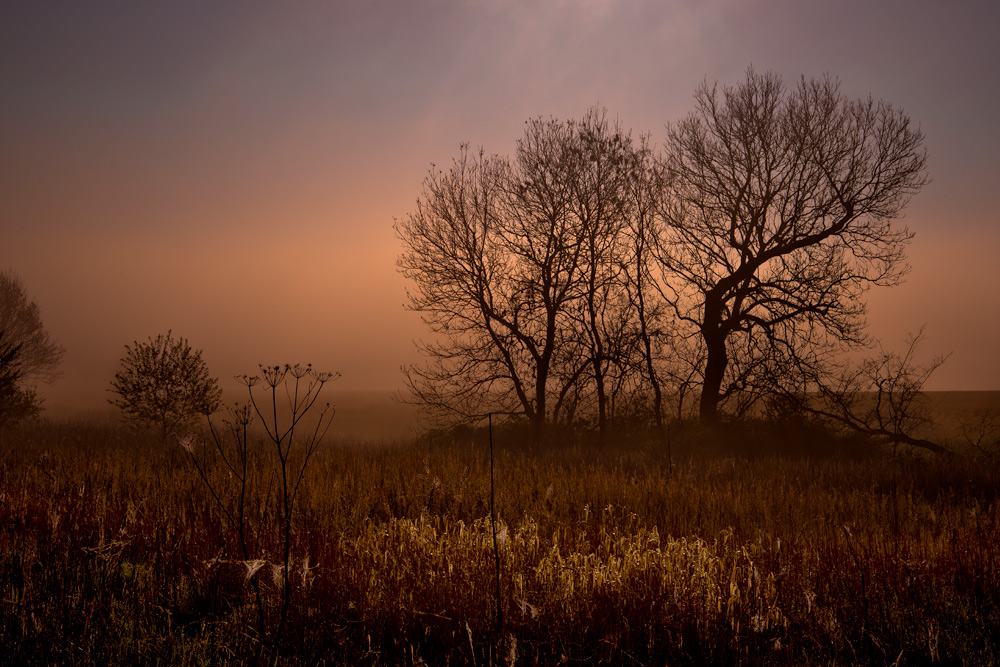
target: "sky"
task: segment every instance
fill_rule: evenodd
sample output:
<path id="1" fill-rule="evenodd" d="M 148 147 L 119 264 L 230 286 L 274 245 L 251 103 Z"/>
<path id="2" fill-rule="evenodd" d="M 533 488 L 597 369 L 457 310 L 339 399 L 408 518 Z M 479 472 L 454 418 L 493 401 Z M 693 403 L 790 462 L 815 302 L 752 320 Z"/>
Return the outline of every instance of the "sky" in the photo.
<path id="1" fill-rule="evenodd" d="M 426 333 L 417 315 L 404 310 L 406 284 L 394 265 L 400 250 L 392 222 L 413 211 L 430 164 L 449 165 L 464 141 L 493 153 L 510 154 L 529 117 L 579 118 L 598 104 L 634 133 L 662 143 L 666 126 L 694 110 L 693 94 L 702 81 L 737 84 L 749 67 L 782 75 L 787 84 L 831 74 L 851 98 L 873 96 L 902 108 L 925 133 L 931 182 L 910 202 L 904 221 L 916 235 L 907 253 L 912 269 L 904 286 L 870 293 L 870 331 L 890 348 L 924 325 L 924 356 L 951 355 L 927 385 L 934 390 L 1000 390 L 1000 220 L 994 197 L 1000 178 L 999 4 L 978 0 L 842 0 L 834 2 L 791 0 L 400 0 L 269 2 L 13 1 L 0 4 L 0 265 L 19 275 L 52 336 L 66 348 L 62 380 L 40 390 L 51 410 L 106 406 L 109 384 L 127 344 L 170 331 L 189 340 L 229 391 L 232 375 L 255 372 L 258 363 L 305 362 L 342 373 L 338 389 L 397 389 L 401 384 L 400 366 L 418 360 L 413 341 Z"/>

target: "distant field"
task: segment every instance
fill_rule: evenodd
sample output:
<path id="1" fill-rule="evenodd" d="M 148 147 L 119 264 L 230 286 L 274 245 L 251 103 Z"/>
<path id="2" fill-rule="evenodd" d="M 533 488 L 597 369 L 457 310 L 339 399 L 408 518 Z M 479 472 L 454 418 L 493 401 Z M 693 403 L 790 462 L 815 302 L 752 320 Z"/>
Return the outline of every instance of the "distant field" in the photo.
<path id="1" fill-rule="evenodd" d="M 420 432 L 425 425 L 416 406 L 403 404 L 393 399 L 393 391 L 333 391 L 332 397 L 337 409 L 337 414 L 330 432 L 332 437 L 370 442 L 405 440 Z M 948 440 L 960 437 L 960 423 L 963 416 L 976 410 L 991 409 L 1000 412 L 1000 391 L 952 392 L 928 392 L 927 397 L 935 416 L 935 422 L 932 428 L 933 434 Z"/>
<path id="2" fill-rule="evenodd" d="M 949 392 L 926 392 L 937 420 L 937 427 L 948 437 L 957 437 L 960 431 L 959 426 L 963 416 L 978 410 L 995 410 L 1000 412 L 1000 391 L 980 391 L 974 392 L 953 391 Z"/>
<path id="3" fill-rule="evenodd" d="M 331 440 L 352 441 L 375 444 L 386 442 L 406 442 L 423 431 L 427 424 L 418 407 L 402 403 L 394 399 L 395 392 L 387 390 L 338 390 L 334 384 L 327 397 L 335 406 L 336 412 L 329 434 Z M 960 437 L 960 423 L 962 416 L 976 410 L 989 409 L 1000 411 L 1000 391 L 982 392 L 928 392 L 927 397 L 933 407 L 936 417 L 932 435 L 952 439 Z M 117 420 L 117 412 L 108 406 L 97 410 L 78 409 L 65 413 L 55 412 L 47 415 L 54 418 L 78 417 L 113 422 Z"/>
<path id="4" fill-rule="evenodd" d="M 417 406 L 404 404 L 394 400 L 394 392 L 387 390 L 339 390 L 334 386 L 323 394 L 323 401 L 330 400 L 336 411 L 329 433 L 330 440 L 356 441 L 375 444 L 410 441 L 422 430 L 422 423 Z M 47 411 L 42 416 L 57 420 L 67 419 L 106 423 L 116 423 L 119 419 L 119 412 L 110 406 L 95 408 L 82 407 Z M 224 408 L 214 416 L 219 420 L 226 414 Z M 81 402 L 63 401 L 63 404 L 74 405 Z M 228 396 L 227 401 L 236 397 Z M 238 395 L 241 400 L 246 396 Z"/>
<path id="5" fill-rule="evenodd" d="M 423 426 L 417 406 L 404 404 L 394 400 L 392 391 L 333 391 L 331 393 L 331 399 L 335 406 L 336 412 L 329 434 L 332 439 L 354 440 L 377 443 L 385 441 L 392 442 L 408 441 L 417 435 Z"/>

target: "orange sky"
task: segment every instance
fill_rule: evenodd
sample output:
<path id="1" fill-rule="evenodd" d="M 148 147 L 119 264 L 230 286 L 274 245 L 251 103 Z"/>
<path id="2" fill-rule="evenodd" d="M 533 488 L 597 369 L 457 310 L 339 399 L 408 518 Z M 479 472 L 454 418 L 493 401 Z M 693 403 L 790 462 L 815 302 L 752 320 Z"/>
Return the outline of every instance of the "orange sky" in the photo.
<path id="1" fill-rule="evenodd" d="M 51 408 L 100 406 L 125 344 L 172 329 L 203 351 L 213 373 L 223 378 L 255 370 L 258 362 L 308 362 L 342 372 L 339 388 L 397 388 L 400 365 L 416 359 L 412 341 L 424 332 L 418 318 L 404 311 L 404 283 L 395 270 L 393 219 L 411 211 L 429 163 L 448 164 L 464 140 L 493 152 L 510 152 L 528 116 L 580 117 L 593 104 L 601 104 L 635 132 L 662 139 L 664 125 L 692 110 L 692 94 L 702 79 L 737 82 L 748 65 L 778 71 L 791 84 L 800 76 L 837 75 L 850 96 L 872 95 L 901 106 L 926 133 L 932 183 L 910 204 L 905 222 L 918 234 L 909 251 L 913 269 L 907 285 L 870 296 L 872 332 L 893 344 L 926 323 L 925 354 L 953 354 L 931 382 L 931 389 L 1000 390 L 1000 270 L 1000 226 L 992 196 L 1000 180 L 1000 88 L 995 3 L 888 0 L 827 3 L 628 0 L 491 1 L 481 0 L 399 0 L 395 2 L 255 3 L 12 2 L 0 9 L 0 265 L 15 270 L 40 306 L 49 332 L 67 348 L 62 381 L 43 391 Z"/>

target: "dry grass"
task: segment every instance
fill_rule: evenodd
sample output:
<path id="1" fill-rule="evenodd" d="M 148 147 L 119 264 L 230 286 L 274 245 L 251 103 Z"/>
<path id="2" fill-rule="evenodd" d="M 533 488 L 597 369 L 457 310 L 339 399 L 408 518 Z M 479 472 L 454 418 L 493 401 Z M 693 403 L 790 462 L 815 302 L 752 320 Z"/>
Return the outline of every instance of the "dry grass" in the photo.
<path id="1" fill-rule="evenodd" d="M 293 542 L 294 605 L 276 654 L 286 664 L 681 664 L 996 664 L 1000 655 L 1000 516 L 997 467 L 968 461 L 942 462 L 882 457 L 822 458 L 761 453 L 751 458 L 678 448 L 672 475 L 662 455 L 634 437 L 610 452 L 578 445 L 534 453 L 498 437 L 498 501 L 505 627 L 501 638 L 494 627 L 492 540 L 488 515 L 489 465 L 483 433 L 378 449 L 333 445 L 317 453 L 302 496 Z M 253 664 L 268 655 L 255 624 L 254 585 L 272 614 L 280 598 L 279 544 L 265 471 L 249 505 L 260 544 L 260 562 L 241 562 L 223 518 L 179 448 L 109 425 L 47 422 L 6 434 L 0 475 L 0 644 L 7 659 L 19 664 Z"/>

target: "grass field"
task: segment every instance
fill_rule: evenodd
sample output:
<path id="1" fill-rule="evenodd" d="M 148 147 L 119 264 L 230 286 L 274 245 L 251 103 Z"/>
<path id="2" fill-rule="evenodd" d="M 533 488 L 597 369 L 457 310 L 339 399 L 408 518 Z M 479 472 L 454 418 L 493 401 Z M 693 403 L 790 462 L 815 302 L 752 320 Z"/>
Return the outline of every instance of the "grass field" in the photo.
<path id="1" fill-rule="evenodd" d="M 293 518 L 288 623 L 279 625 L 283 566 L 275 471 L 261 449 L 243 495 L 249 548 L 245 554 L 221 508 L 236 508 L 240 487 L 203 444 L 195 448 L 220 499 L 214 499 L 181 447 L 107 422 L 45 421 L 5 433 L 0 477 L 0 648 L 8 664 L 278 664 L 439 665 L 536 664 L 693 665 L 709 664 L 828 665 L 1000 664 L 1000 470 L 994 461 L 970 457 L 950 461 L 884 453 L 840 455 L 760 446 L 744 457 L 738 432 L 708 447 L 693 437 L 675 436 L 672 460 L 639 433 L 621 437 L 605 449 L 579 442 L 534 452 L 514 432 L 495 433 L 496 501 L 501 624 L 495 600 L 496 566 L 490 511 L 489 439 L 485 430 L 425 438 L 406 444 L 365 447 L 338 440 L 325 445 L 310 463 Z"/>

